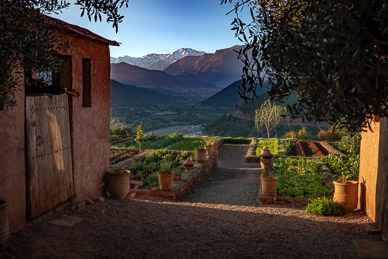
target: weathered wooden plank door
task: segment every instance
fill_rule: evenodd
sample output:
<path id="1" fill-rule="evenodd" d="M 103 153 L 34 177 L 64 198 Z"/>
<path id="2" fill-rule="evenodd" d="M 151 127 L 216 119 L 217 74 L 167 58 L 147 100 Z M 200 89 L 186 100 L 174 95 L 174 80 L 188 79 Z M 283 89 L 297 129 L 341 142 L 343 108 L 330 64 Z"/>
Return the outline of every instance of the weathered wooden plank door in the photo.
<path id="1" fill-rule="evenodd" d="M 73 181 L 69 113 L 68 98 L 66 94 L 61 95 L 41 96 L 26 96 L 26 121 L 28 172 L 28 188 L 29 202 L 28 206 L 29 216 L 33 218 L 55 207 L 60 203 L 65 201 L 73 195 Z"/>

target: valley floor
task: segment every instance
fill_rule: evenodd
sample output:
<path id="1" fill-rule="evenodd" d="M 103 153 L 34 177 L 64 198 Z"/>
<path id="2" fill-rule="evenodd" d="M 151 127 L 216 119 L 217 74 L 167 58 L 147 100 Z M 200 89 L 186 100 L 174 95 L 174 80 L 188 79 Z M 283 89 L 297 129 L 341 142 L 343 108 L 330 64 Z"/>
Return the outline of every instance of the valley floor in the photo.
<path id="1" fill-rule="evenodd" d="M 80 211 L 67 211 L 44 219 L 37 223 L 29 224 L 21 231 L 12 235 L 4 248 L 0 250 L 0 258 L 143 258 L 239 258 L 243 257 L 266 258 L 357 258 L 357 253 L 353 243 L 353 239 L 379 239 L 379 236 L 368 235 L 362 226 L 372 221 L 361 213 L 338 217 L 327 217 L 307 215 L 302 207 L 293 207 L 293 205 L 269 205 L 259 206 L 257 200 L 259 184 L 259 173 L 253 164 L 248 164 L 243 161 L 248 145 L 224 145 L 219 152 L 219 167 L 199 187 L 182 202 L 164 202 L 156 200 L 126 199 L 121 201 L 109 199 L 102 203 L 95 203 Z M 48 224 L 52 220 L 65 215 L 80 218 L 81 222 L 69 227 Z"/>
<path id="2" fill-rule="evenodd" d="M 181 133 L 185 135 L 192 135 L 201 136 L 203 135 L 202 130 L 202 126 L 200 125 L 186 125 L 182 126 L 175 126 L 164 128 L 154 130 L 150 131 L 154 134 L 165 135 L 176 133 Z"/>

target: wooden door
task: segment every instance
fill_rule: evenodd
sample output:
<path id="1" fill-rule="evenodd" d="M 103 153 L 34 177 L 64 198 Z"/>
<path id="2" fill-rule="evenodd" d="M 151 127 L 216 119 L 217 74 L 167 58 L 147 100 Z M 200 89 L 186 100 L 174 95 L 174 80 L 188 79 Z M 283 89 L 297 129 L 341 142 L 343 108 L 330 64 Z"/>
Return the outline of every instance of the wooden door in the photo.
<path id="1" fill-rule="evenodd" d="M 33 218 L 55 207 L 60 203 L 65 201 L 74 194 L 73 185 L 73 179 L 70 132 L 68 98 L 65 93 L 60 95 L 32 96 L 26 96 L 26 123 L 27 145 L 28 181 L 28 206 L 29 216 Z"/>

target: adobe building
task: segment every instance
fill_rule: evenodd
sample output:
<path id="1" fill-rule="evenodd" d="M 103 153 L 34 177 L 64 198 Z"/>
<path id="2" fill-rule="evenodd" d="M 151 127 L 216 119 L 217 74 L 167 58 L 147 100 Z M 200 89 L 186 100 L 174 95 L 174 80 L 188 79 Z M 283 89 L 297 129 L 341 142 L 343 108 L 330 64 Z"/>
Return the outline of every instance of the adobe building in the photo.
<path id="1" fill-rule="evenodd" d="M 372 123 L 371 127 L 373 132 L 368 129 L 367 131 L 361 133 L 360 165 L 359 178 L 360 187 L 359 190 L 359 206 L 371 219 L 375 221 L 379 230 L 388 242 L 388 118 L 383 118 L 378 122 Z"/>
<path id="2" fill-rule="evenodd" d="M 7 201 L 7 210 L 10 232 L 14 232 L 22 228 L 27 219 L 39 216 L 74 197 L 79 201 L 102 196 L 103 175 L 109 168 L 110 134 L 110 58 L 109 45 L 118 46 L 117 42 L 105 39 L 81 27 L 69 24 L 57 19 L 46 17 L 52 25 L 52 29 L 62 40 L 72 43 L 65 49 L 59 50 L 58 58 L 62 60 L 62 67 L 60 72 L 52 76 L 50 91 L 38 93 L 29 90 L 29 85 L 34 78 L 22 73 L 18 78 L 17 91 L 15 91 L 16 106 L 12 108 L 6 107 L 0 107 L 0 199 Z"/>

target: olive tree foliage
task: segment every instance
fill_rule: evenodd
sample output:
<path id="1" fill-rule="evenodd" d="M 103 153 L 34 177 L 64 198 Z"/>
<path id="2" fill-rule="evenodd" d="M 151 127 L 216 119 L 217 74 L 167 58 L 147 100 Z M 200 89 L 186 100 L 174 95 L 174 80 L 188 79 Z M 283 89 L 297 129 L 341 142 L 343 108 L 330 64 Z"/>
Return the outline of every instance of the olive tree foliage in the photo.
<path id="1" fill-rule="evenodd" d="M 241 86 L 238 93 L 246 100 L 254 99 L 256 87 L 263 87 L 265 81 L 270 83 L 269 94 L 272 100 L 280 101 L 289 96 L 295 95 L 299 97 L 298 102 L 287 107 L 291 117 L 303 117 L 312 121 L 328 121 L 353 130 L 359 130 L 369 126 L 376 117 L 388 117 L 388 0 L 282 0 L 221 0 L 221 4 L 234 3 L 232 10 L 236 16 L 232 24 L 232 28 L 245 47 L 237 53 L 244 64 Z M 243 8 L 250 8 L 250 21 L 242 21 L 239 15 Z"/>
<path id="2" fill-rule="evenodd" d="M 261 105 L 259 109 L 255 111 L 255 126 L 258 132 L 264 127 L 266 129 L 267 133 L 267 138 L 270 138 L 270 131 L 276 127 L 280 122 L 282 117 L 288 114 L 285 107 L 280 106 L 273 103 L 269 100 L 267 100 Z"/>
<path id="3" fill-rule="evenodd" d="M 18 73 L 23 73 L 27 71 L 54 72 L 58 70 L 59 62 L 54 57 L 58 47 L 63 47 L 67 44 L 50 31 L 50 25 L 48 21 L 43 15 L 53 13 L 58 13 L 69 6 L 70 2 L 63 0 L 0 0 L 0 104 L 15 105 L 14 93 L 15 89 L 15 79 Z M 118 29 L 118 24 L 122 21 L 123 16 L 119 14 L 119 9 L 123 6 L 128 6 L 129 0 L 76 0 L 74 4 L 80 6 L 80 16 L 87 16 L 90 20 L 101 21 L 104 16 L 107 22 L 112 23 L 113 28 Z"/>

